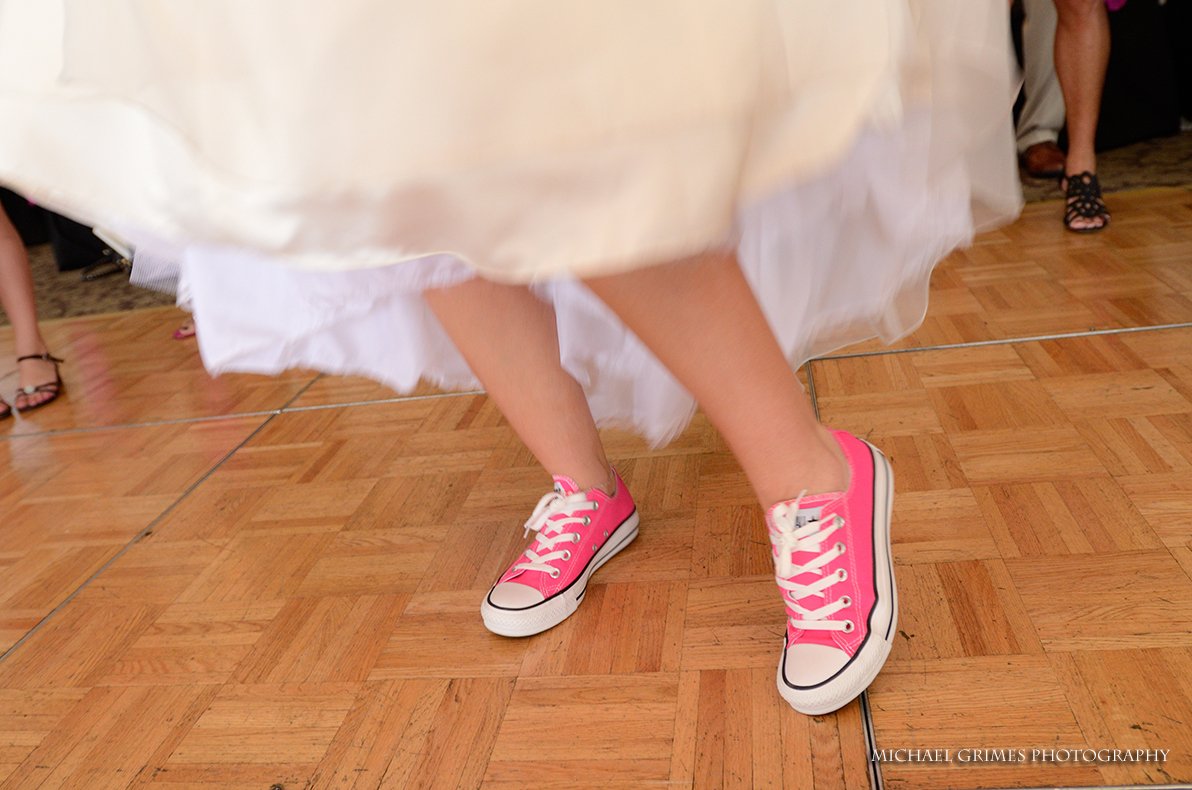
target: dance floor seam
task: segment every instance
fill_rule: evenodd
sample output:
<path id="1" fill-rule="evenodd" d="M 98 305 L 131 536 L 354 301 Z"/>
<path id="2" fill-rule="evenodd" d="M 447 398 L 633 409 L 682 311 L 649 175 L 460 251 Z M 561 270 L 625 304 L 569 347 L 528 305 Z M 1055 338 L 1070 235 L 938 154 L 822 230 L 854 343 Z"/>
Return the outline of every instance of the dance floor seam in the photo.
<path id="1" fill-rule="evenodd" d="M 486 394 L 482 388 L 467 391 L 404 395 L 368 400 L 333 402 L 304 406 L 285 406 L 271 410 L 209 415 L 168 420 L 137 422 L 89 427 L 0 435 L 0 441 L 92 432 L 112 431 L 131 428 L 193 423 L 243 417 L 274 416 L 286 413 L 389 404 L 446 398 L 472 397 Z M 922 353 L 968 348 L 978 348 L 1060 340 L 1184 329 L 1192 328 L 1192 322 L 1177 323 L 1015 337 L 992 340 L 866 351 L 846 354 L 831 354 L 813 358 L 805 367 L 827 361 Z M 808 392 L 818 417 L 818 408 L 813 384 Z M 319 380 L 324 374 L 318 374 L 307 384 L 308 388 Z"/>
<path id="2" fill-rule="evenodd" d="M 1019 337 L 915 347 L 895 348 L 846 354 L 830 354 L 815 358 L 811 362 L 890 355 L 918 353 L 963 348 L 975 348 L 1090 337 L 1177 329 L 1192 328 L 1192 322 L 1144 326 L 1115 328 Z"/>
<path id="3" fill-rule="evenodd" d="M 173 502 L 81 584 L 48 614 L 7 650 L 0 654 L 0 664 L 13 654 L 24 643 L 61 611 L 86 588 L 124 555 L 132 547 L 153 531 L 155 527 L 173 511 L 239 450 L 246 445 L 265 428 L 274 417 L 286 410 L 284 408 L 276 412 L 268 413 L 268 418 L 199 478 Z M 317 380 L 317 376 L 290 401 L 296 400 Z M 117 426 L 120 427 L 152 427 L 161 423 L 152 423 L 145 426 Z M 204 418 L 210 420 L 228 419 L 228 416 Z M 247 416 L 261 416 L 254 414 L 249 415 L 229 415 L 237 418 Z M 187 421 L 172 421 L 175 423 Z"/>
<path id="4" fill-rule="evenodd" d="M 0 436 L 0 440 L 9 440 L 121 430 L 125 429 L 187 424 L 225 420 L 233 418 L 277 416 L 281 414 L 397 403 L 481 395 L 486 393 L 482 390 L 461 391 L 426 395 L 400 396 L 377 400 L 336 403 L 296 407 L 288 406 L 273 410 L 222 414 L 197 417 L 121 424 L 5 435 Z M 318 377 L 310 383 L 317 381 Z"/>

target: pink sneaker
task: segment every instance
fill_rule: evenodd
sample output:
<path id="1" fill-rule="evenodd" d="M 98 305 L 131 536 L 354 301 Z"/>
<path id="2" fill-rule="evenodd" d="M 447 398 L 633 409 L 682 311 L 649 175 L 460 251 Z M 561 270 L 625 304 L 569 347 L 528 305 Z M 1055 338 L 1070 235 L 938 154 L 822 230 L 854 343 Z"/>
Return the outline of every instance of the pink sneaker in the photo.
<path id="1" fill-rule="evenodd" d="M 584 596 L 589 579 L 596 570 L 637 537 L 639 520 L 634 503 L 622 480 L 614 471 L 617 492 L 611 497 L 596 487 L 583 493 L 569 477 L 554 476 L 554 491 L 541 499 L 525 525 L 527 535 L 532 530 L 539 534 L 519 559 L 503 574 L 483 601 L 481 611 L 485 626 L 494 633 L 514 637 L 533 635 L 557 625 L 573 613 Z"/>
<path id="2" fill-rule="evenodd" d="M 890 652 L 897 619 L 897 602 L 890 545 L 893 480 L 889 463 L 877 448 L 840 430 L 833 434 L 843 450 L 851 473 L 847 492 L 802 497 L 773 505 L 766 517 L 774 552 L 777 581 L 786 603 L 788 619 L 783 655 L 776 678 L 780 694 L 799 712 L 817 716 L 839 709 L 859 695 L 877 675 Z"/>

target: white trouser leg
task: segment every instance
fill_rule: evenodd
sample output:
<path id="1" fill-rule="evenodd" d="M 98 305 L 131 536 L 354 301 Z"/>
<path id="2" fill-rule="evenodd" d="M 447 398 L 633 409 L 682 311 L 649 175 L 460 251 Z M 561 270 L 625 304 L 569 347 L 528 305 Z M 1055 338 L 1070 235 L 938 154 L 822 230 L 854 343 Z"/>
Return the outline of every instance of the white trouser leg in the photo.
<path id="1" fill-rule="evenodd" d="M 1023 26 L 1024 86 L 1026 97 L 1017 128 L 1017 146 L 1020 153 L 1036 143 L 1056 140 L 1064 122 L 1065 112 L 1063 98 L 1054 67 L 1054 45 L 1057 20 L 1057 14 L 1052 0 L 1024 0 L 1025 21 Z"/>

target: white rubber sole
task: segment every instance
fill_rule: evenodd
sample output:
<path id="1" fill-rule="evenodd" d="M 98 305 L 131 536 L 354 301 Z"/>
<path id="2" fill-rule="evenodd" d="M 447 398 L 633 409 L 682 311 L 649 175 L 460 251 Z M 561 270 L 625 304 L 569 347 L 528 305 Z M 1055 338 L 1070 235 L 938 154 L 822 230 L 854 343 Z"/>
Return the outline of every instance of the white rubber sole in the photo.
<path id="1" fill-rule="evenodd" d="M 874 627 L 867 640 L 847 667 L 832 679 L 812 688 L 796 690 L 784 682 L 783 674 L 786 658 L 785 636 L 777 676 L 777 685 L 781 696 L 796 710 L 807 715 L 823 715 L 840 709 L 857 697 L 867 688 L 881 670 L 891 650 L 896 631 L 898 608 L 891 549 L 890 528 L 893 493 L 893 475 L 891 466 L 881 451 L 869 444 L 874 456 L 875 506 L 874 569 L 876 585 L 879 593 L 872 622 Z M 879 512 L 876 503 L 885 501 L 885 509 Z M 890 602 L 887 614 L 885 602 Z"/>
<path id="2" fill-rule="evenodd" d="M 534 606 L 518 610 L 503 609 L 492 605 L 487 594 L 481 605 L 481 613 L 485 627 L 492 632 L 506 637 L 521 637 L 530 636 L 552 628 L 573 614 L 584 596 L 590 578 L 601 566 L 631 543 L 638 535 L 639 517 L 636 509 L 612 534 L 589 563 L 583 574 L 567 589 Z"/>

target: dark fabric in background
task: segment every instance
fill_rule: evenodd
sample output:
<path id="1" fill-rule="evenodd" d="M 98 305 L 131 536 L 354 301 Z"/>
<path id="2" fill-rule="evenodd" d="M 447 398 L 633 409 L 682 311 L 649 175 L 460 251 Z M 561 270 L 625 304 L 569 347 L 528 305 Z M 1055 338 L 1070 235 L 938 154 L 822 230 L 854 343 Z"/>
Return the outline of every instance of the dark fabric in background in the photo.
<path id="1" fill-rule="evenodd" d="M 89 227 L 34 205 L 8 189 L 0 188 L 0 202 L 27 246 L 51 242 L 59 271 L 65 271 L 85 268 L 102 260 L 108 253 L 107 245 L 94 235 Z"/>
<path id="2" fill-rule="evenodd" d="M 1189 92 L 1189 58 L 1192 47 L 1192 0 L 1168 0 L 1163 6 L 1156 0 L 1130 0 L 1120 10 L 1109 14 L 1111 33 L 1111 55 L 1106 77 L 1096 142 L 1097 150 L 1114 148 L 1154 137 L 1176 134 L 1180 128 L 1180 116 L 1192 117 L 1188 104 Z"/>

